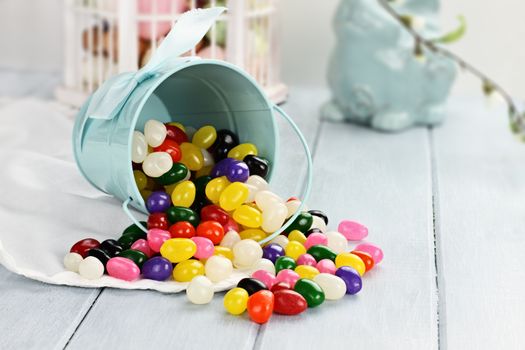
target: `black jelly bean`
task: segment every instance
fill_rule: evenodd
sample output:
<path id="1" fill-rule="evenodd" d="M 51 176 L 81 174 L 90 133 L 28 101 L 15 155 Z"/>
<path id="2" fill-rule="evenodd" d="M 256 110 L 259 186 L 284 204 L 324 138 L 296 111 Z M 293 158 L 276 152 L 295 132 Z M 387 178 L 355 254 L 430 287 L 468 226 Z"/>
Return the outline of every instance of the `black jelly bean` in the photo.
<path id="1" fill-rule="evenodd" d="M 104 265 L 104 269 L 105 268 L 108 261 L 111 258 L 108 253 L 107 253 L 103 250 L 99 248 L 94 248 L 89 250 L 88 255 L 89 256 L 95 257 L 97 259 Z"/>
<path id="2" fill-rule="evenodd" d="M 248 293 L 250 295 L 251 295 L 261 290 L 265 290 L 267 289 L 264 283 L 254 278 L 243 278 L 238 282 L 237 287 L 245 289 Z"/>
<path id="3" fill-rule="evenodd" d="M 213 145 L 209 149 L 212 154 L 214 158 L 215 162 L 217 162 L 227 157 L 228 152 L 233 148 L 239 144 L 239 140 L 236 134 L 229 130 L 224 129 L 217 131 L 217 137 Z"/>
<path id="4" fill-rule="evenodd" d="M 103 241 L 98 248 L 106 252 L 110 257 L 114 257 L 120 253 L 123 249 L 121 245 L 116 240 L 112 239 L 108 239 L 108 240 Z"/>
<path id="5" fill-rule="evenodd" d="M 307 212 L 314 216 L 320 217 L 324 221 L 327 226 L 328 224 L 328 219 L 327 215 L 323 212 L 319 210 L 310 210 Z"/>
<path id="6" fill-rule="evenodd" d="M 268 174 L 269 168 L 269 161 L 261 157 L 253 155 L 246 155 L 248 156 L 244 157 L 243 162 L 248 166 L 250 175 L 257 175 L 263 177 L 261 178 L 265 178 Z"/>

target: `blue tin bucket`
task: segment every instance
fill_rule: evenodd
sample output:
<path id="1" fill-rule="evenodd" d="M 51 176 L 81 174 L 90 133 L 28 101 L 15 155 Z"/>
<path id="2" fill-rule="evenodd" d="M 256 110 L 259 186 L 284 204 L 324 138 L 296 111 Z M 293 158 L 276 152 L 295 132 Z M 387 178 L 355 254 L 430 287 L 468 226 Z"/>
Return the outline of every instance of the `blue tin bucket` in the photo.
<path id="1" fill-rule="evenodd" d="M 151 119 L 167 122 L 175 121 L 198 128 L 204 125 L 212 125 L 218 129 L 230 129 L 240 136 L 240 142 L 251 142 L 257 145 L 260 155 L 268 159 L 272 169 L 268 177 L 270 182 L 279 151 L 278 131 L 275 116 L 280 114 L 296 132 L 304 147 L 308 166 L 305 186 L 301 198 L 304 204 L 309 195 L 312 175 L 312 164 L 310 152 L 303 136 L 294 122 L 280 108 L 269 101 L 257 83 L 246 73 L 237 67 L 224 61 L 177 57 L 160 60 L 153 68 L 149 65 L 135 73 L 125 73 L 110 79 L 91 96 L 81 109 L 75 121 L 73 133 L 73 145 L 76 162 L 83 176 L 95 187 L 122 200 L 124 210 L 137 225 L 141 226 L 128 209 L 128 204 L 147 214 L 144 201 L 134 181 L 131 157 L 132 136 L 135 130 L 143 130 L 146 122 Z M 286 229 L 287 225 L 263 240 L 268 241 Z M 300 208 L 290 222 L 300 213 Z"/>

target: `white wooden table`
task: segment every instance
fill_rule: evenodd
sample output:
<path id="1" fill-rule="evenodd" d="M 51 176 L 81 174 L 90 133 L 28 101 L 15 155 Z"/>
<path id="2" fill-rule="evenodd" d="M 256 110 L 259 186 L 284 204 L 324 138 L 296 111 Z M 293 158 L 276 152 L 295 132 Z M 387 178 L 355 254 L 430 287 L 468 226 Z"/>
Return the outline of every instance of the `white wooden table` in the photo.
<path id="1" fill-rule="evenodd" d="M 0 349 L 136 349 L 162 348 L 183 349 L 292 349 L 386 349 L 524 349 L 525 342 L 525 145 L 514 140 L 507 129 L 504 109 L 487 110 L 481 100 L 451 98 L 446 125 L 434 129 L 418 128 L 399 134 L 382 134 L 353 125 L 342 125 L 318 121 L 318 108 L 328 95 L 324 90 L 292 87 L 289 102 L 283 106 L 296 120 L 305 134 L 314 153 L 315 177 L 310 207 L 325 210 L 334 225 L 345 217 L 364 222 L 370 229 L 369 240 L 383 246 L 385 257 L 383 263 L 365 277 L 363 290 L 359 295 L 334 303 L 328 302 L 297 317 L 273 316 L 268 324 L 259 327 L 245 318 L 226 315 L 222 307 L 223 292 L 217 295 L 210 306 L 189 305 L 184 294 L 166 295 L 157 292 L 73 288 L 47 285 L 17 276 L 0 267 Z M 0 70 L 0 103 L 10 103 L 4 97 L 36 96 L 49 98 L 58 80 L 54 75 Z M 299 170 L 304 164 L 289 132 L 285 130 L 283 161 Z M 294 175 L 279 178 L 279 188 L 299 188 Z"/>

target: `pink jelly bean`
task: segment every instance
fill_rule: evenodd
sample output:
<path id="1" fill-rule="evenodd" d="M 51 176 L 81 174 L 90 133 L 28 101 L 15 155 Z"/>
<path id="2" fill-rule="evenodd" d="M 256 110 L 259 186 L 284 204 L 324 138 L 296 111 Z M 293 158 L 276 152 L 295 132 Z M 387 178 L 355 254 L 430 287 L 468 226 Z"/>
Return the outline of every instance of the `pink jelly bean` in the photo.
<path id="1" fill-rule="evenodd" d="M 273 286 L 277 281 L 276 277 L 271 273 L 265 270 L 258 270 L 254 272 L 253 272 L 251 277 L 252 277 L 264 283 L 268 289 L 271 289 Z"/>
<path id="2" fill-rule="evenodd" d="M 109 259 L 106 265 L 107 272 L 112 277 L 127 281 L 132 281 L 138 278 L 140 274 L 140 270 L 138 266 L 131 260 L 126 258 L 120 257 L 114 257 Z"/>
<path id="3" fill-rule="evenodd" d="M 297 265 L 306 265 L 315 267 L 317 263 L 315 259 L 312 255 L 306 253 L 299 256 L 297 260 Z"/>
<path id="4" fill-rule="evenodd" d="M 355 251 L 359 251 L 364 252 L 370 254 L 373 260 L 374 260 L 374 264 L 379 264 L 383 259 L 383 253 L 382 249 L 375 245 L 371 243 L 361 243 L 354 248 Z"/>
<path id="5" fill-rule="evenodd" d="M 283 282 L 287 283 L 292 287 L 290 288 L 294 288 L 295 284 L 300 277 L 296 272 L 290 269 L 284 269 L 280 271 L 279 272 L 276 277 L 276 283 Z"/>
<path id="6" fill-rule="evenodd" d="M 154 253 L 149 246 L 147 241 L 144 239 L 140 239 L 136 241 L 131 245 L 131 249 L 143 252 L 149 259 Z"/>
<path id="7" fill-rule="evenodd" d="M 328 259 L 322 259 L 317 263 L 316 267 L 320 273 L 324 273 L 335 274 L 336 270 L 336 266 L 334 262 L 332 260 Z"/>
<path id="8" fill-rule="evenodd" d="M 361 240 L 368 236 L 368 228 L 363 225 L 357 222 L 352 221 L 348 220 L 342 220 L 338 227 L 338 231 L 348 240 L 356 241 Z"/>
<path id="9" fill-rule="evenodd" d="M 316 245 L 324 245 L 326 246 L 328 242 L 327 237 L 323 233 L 315 232 L 308 236 L 306 241 L 304 244 L 305 248 L 308 249 L 313 246 Z"/>
<path id="10" fill-rule="evenodd" d="M 153 228 L 155 229 L 152 229 L 148 230 L 147 237 L 148 244 L 152 251 L 157 252 L 159 252 L 162 245 L 165 241 L 171 238 L 170 232 L 165 230 Z"/>
<path id="11" fill-rule="evenodd" d="M 194 255 L 195 258 L 200 259 L 206 259 L 210 257 L 214 254 L 214 245 L 212 241 L 208 238 L 204 237 L 192 237 L 191 239 L 196 245 L 197 249 L 195 254 Z"/>

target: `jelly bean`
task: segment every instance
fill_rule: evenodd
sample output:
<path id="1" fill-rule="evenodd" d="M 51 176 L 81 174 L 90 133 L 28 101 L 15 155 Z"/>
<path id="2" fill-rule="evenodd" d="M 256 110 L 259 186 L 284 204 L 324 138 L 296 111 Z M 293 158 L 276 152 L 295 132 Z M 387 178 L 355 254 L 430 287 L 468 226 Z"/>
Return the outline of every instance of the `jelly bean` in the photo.
<path id="1" fill-rule="evenodd" d="M 104 272 L 104 265 L 96 257 L 88 256 L 81 261 L 78 266 L 78 272 L 81 277 L 92 280 L 97 279 L 103 276 Z"/>
<path id="2" fill-rule="evenodd" d="M 233 253 L 231 249 L 226 247 L 219 246 L 215 246 L 213 255 L 223 256 L 231 261 L 233 261 Z"/>
<path id="3" fill-rule="evenodd" d="M 327 247 L 322 245 L 317 245 L 310 247 L 307 251 L 307 253 L 313 256 L 316 260 L 317 261 L 319 261 L 323 259 L 328 259 L 334 261 L 335 261 L 336 255 L 337 255 L 334 251 Z"/>
<path id="4" fill-rule="evenodd" d="M 249 296 L 248 292 L 241 288 L 233 288 L 226 293 L 223 300 L 223 305 L 227 312 L 233 315 L 239 315 L 243 313 L 246 309 Z"/>
<path id="5" fill-rule="evenodd" d="M 91 256 L 97 258 L 104 266 L 104 268 L 107 264 L 107 263 L 111 257 L 108 253 L 103 250 L 99 248 L 93 248 L 88 252 L 88 256 Z"/>
<path id="6" fill-rule="evenodd" d="M 168 218 L 166 214 L 162 212 L 158 212 L 160 213 L 153 213 L 148 216 L 147 226 L 147 230 L 157 228 L 155 229 L 167 230 L 169 226 L 169 223 Z"/>
<path id="7" fill-rule="evenodd" d="M 65 266 L 66 270 L 74 272 L 78 272 L 79 265 L 83 258 L 80 254 L 76 253 L 70 253 L 72 252 L 68 253 L 67 253 L 63 260 L 64 268 Z"/>
<path id="8" fill-rule="evenodd" d="M 309 254 L 306 253 L 299 256 L 297 260 L 297 265 L 304 265 L 309 266 L 316 267 L 317 263 L 317 262 L 314 257 Z"/>
<path id="9" fill-rule="evenodd" d="M 258 155 L 258 151 L 256 146 L 254 144 L 248 143 L 243 143 L 236 146 L 229 151 L 227 155 L 228 157 L 233 158 L 240 160 L 244 159 L 247 155 Z"/>
<path id="10" fill-rule="evenodd" d="M 212 151 L 213 155 L 216 160 L 221 160 L 227 157 L 228 152 L 233 148 L 239 144 L 239 141 L 237 135 L 231 131 L 225 129 L 217 131 L 217 136 L 216 140 L 212 146 L 210 150 Z"/>
<path id="11" fill-rule="evenodd" d="M 146 261 L 142 267 L 142 273 L 144 278 L 159 281 L 163 281 L 168 279 L 172 274 L 173 266 L 172 268 L 172 263 L 168 260 L 160 256 L 155 256 Z"/>
<path id="12" fill-rule="evenodd" d="M 140 170 L 134 170 L 133 173 L 135 182 L 138 190 L 143 190 L 146 188 L 147 184 L 147 178 L 145 174 Z"/>
<path id="13" fill-rule="evenodd" d="M 206 259 L 213 255 L 214 251 L 214 246 L 213 242 L 209 239 L 204 237 L 192 237 L 191 240 L 195 243 L 197 248 L 194 257 L 198 259 Z"/>
<path id="14" fill-rule="evenodd" d="M 179 145 L 185 142 L 188 142 L 188 137 L 185 132 L 175 125 L 165 124 L 167 131 L 166 139 L 167 138 L 168 138 L 178 143 Z"/>
<path id="15" fill-rule="evenodd" d="M 285 232 L 290 232 L 294 230 L 298 230 L 302 232 L 307 232 L 310 227 L 311 227 L 313 220 L 312 215 L 306 212 L 301 212 L 297 217 L 287 228 Z"/>
<path id="16" fill-rule="evenodd" d="M 180 146 L 182 153 L 182 157 L 180 161 L 183 164 L 191 171 L 196 171 L 200 169 L 204 166 L 204 159 L 200 148 L 190 143 L 184 142 Z"/>
<path id="17" fill-rule="evenodd" d="M 198 129 L 193 136 L 192 141 L 193 144 L 201 148 L 207 149 L 213 145 L 217 138 L 217 134 L 216 130 L 213 126 L 207 125 Z"/>
<path id="18" fill-rule="evenodd" d="M 277 273 L 281 271 L 282 270 L 288 269 L 293 270 L 297 265 L 295 261 L 295 260 L 290 257 L 286 256 L 282 256 L 277 259 L 275 263 L 275 269 Z"/>
<path id="19" fill-rule="evenodd" d="M 308 249 L 313 246 L 318 245 L 327 245 L 328 240 L 327 239 L 326 235 L 322 233 L 313 233 L 308 236 L 306 241 L 304 245 L 305 248 Z"/>
<path id="20" fill-rule="evenodd" d="M 164 141 L 167 135 L 167 130 L 166 126 L 162 123 L 158 121 L 154 120 L 148 120 L 145 125 L 144 132 L 145 138 L 148 144 L 152 147 L 157 147 L 161 145 Z"/>
<path id="21" fill-rule="evenodd" d="M 238 223 L 246 227 L 253 228 L 257 228 L 261 226 L 262 222 L 262 213 L 258 210 L 254 208 L 247 205 L 242 205 L 234 211 L 233 215 L 233 219 Z"/>
<path id="22" fill-rule="evenodd" d="M 131 233 L 140 234 L 141 236 L 145 236 L 145 234 L 141 227 L 138 226 L 134 224 L 132 224 L 126 228 L 122 233 L 122 235 L 127 235 L 125 234 Z M 143 221 L 140 221 L 141 225 L 145 227 L 147 226 L 147 223 Z"/>
<path id="23" fill-rule="evenodd" d="M 146 158 L 143 163 L 143 170 L 145 174 L 151 177 L 157 178 L 170 171 L 173 165 L 173 161 L 171 157 L 168 153 L 164 152 L 155 152 L 148 154 Z"/>
<path id="24" fill-rule="evenodd" d="M 254 271 L 251 275 L 252 278 L 261 282 L 265 285 L 267 289 L 271 289 L 272 287 L 276 282 L 276 277 L 272 274 L 269 272 L 265 270 L 256 270 L 258 271 Z"/>
<path id="25" fill-rule="evenodd" d="M 206 260 L 205 267 L 205 274 L 211 281 L 215 282 L 219 282 L 228 278 L 233 272 L 233 266 L 231 260 L 219 255 L 215 255 Z"/>
<path id="26" fill-rule="evenodd" d="M 149 230 L 148 229 L 147 238 L 148 244 L 151 250 L 155 252 L 159 252 L 160 251 L 162 246 L 165 242 L 171 238 L 170 232 L 165 230 L 154 228 Z"/>
<path id="27" fill-rule="evenodd" d="M 161 185 L 166 185 L 164 186 L 175 184 L 185 179 L 189 174 L 189 170 L 184 164 L 180 163 L 174 163 L 170 169 L 165 173 L 156 179 L 156 182 Z"/>
<path id="28" fill-rule="evenodd" d="M 258 190 L 255 186 L 245 183 L 245 185 L 247 188 L 249 193 L 247 199 L 246 197 L 245 203 L 250 203 L 255 202 L 255 197 L 258 191 Z"/>
<path id="29" fill-rule="evenodd" d="M 76 253 L 80 255 L 84 258 L 87 256 L 89 250 L 97 247 L 100 246 L 100 242 L 98 240 L 91 238 L 87 238 L 81 240 L 77 242 L 71 247 L 70 252 L 72 253 Z"/>
<path id="30" fill-rule="evenodd" d="M 206 186 L 205 193 L 207 198 L 214 203 L 218 203 L 221 194 L 224 190 L 230 183 L 227 179 L 226 177 L 222 176 L 223 177 L 219 177 L 215 178 L 208 182 Z"/>
<path id="31" fill-rule="evenodd" d="M 171 203 L 170 196 L 166 192 L 162 191 L 154 191 L 149 197 L 146 202 L 146 207 L 150 213 L 164 212 L 170 207 Z"/>
<path id="32" fill-rule="evenodd" d="M 295 284 L 300 277 L 296 272 L 290 269 L 283 269 L 278 272 L 276 276 L 276 281 L 279 282 L 284 282 L 288 284 L 293 288 Z"/>
<path id="33" fill-rule="evenodd" d="M 202 148 L 201 147 L 201 152 L 203 156 L 203 162 L 204 166 L 200 169 L 199 169 L 197 173 L 198 175 L 196 176 L 208 175 L 210 174 L 214 164 L 214 159 L 212 155 L 206 149 Z"/>
<path id="34" fill-rule="evenodd" d="M 268 289 L 266 285 L 260 280 L 255 278 L 247 277 L 249 278 L 244 278 L 239 281 L 237 285 L 238 288 L 241 288 L 247 291 L 249 295 L 252 295 L 259 291 Z"/>
<path id="35" fill-rule="evenodd" d="M 189 282 L 195 277 L 200 275 L 204 275 L 204 267 L 203 263 L 197 260 L 193 259 L 183 261 L 179 262 L 173 269 L 173 277 L 175 281 L 180 282 Z"/>
<path id="36" fill-rule="evenodd" d="M 319 233 L 323 234 L 323 231 L 318 228 L 312 228 L 308 230 L 305 234 L 306 238 L 307 237 L 312 234 L 315 233 Z"/>
<path id="37" fill-rule="evenodd" d="M 290 241 L 286 247 L 285 248 L 285 254 L 295 260 L 297 260 L 299 256 L 306 253 L 307 252 L 305 246 L 304 246 L 300 243 L 296 241 Z"/>
<path id="38" fill-rule="evenodd" d="M 245 183 L 246 184 L 251 185 L 257 188 L 257 192 L 262 191 L 268 190 L 269 189 L 269 185 L 267 181 L 263 178 L 257 175 L 251 175 Z"/>
<path id="39" fill-rule="evenodd" d="M 336 270 L 335 275 L 341 278 L 345 282 L 346 286 L 346 294 L 350 294 L 353 295 L 358 293 L 362 288 L 362 281 L 361 277 L 357 271 L 351 267 L 347 266 L 342 266 Z"/>
<path id="40" fill-rule="evenodd" d="M 104 251 L 111 257 L 113 257 L 119 254 L 123 249 L 121 245 L 115 240 L 111 239 L 108 239 L 102 242 L 101 242 L 98 248 Z"/>
<path id="41" fill-rule="evenodd" d="M 325 234 L 327 239 L 327 246 L 331 249 L 337 254 L 341 253 L 349 251 L 348 250 L 348 242 L 344 236 L 340 233 L 336 231 L 330 231 Z"/>
<path id="42" fill-rule="evenodd" d="M 260 245 L 254 240 L 246 239 L 247 240 L 242 240 L 236 243 L 233 247 L 234 261 L 234 265 L 239 268 L 248 267 L 252 266 L 258 259 L 262 258 L 263 253 Z"/>
<path id="43" fill-rule="evenodd" d="M 225 176 L 227 177 L 230 182 L 243 182 L 247 181 L 247 180 L 250 175 L 249 169 L 248 167 L 244 162 L 240 161 L 237 161 L 230 163 L 226 170 Z"/>
<path id="44" fill-rule="evenodd" d="M 272 207 L 264 210 L 262 216 L 263 223 L 262 224 L 262 229 L 267 232 L 273 232 L 279 229 L 283 224 L 286 218 L 287 210 L 286 206 L 282 203 L 275 203 Z"/>
<path id="45" fill-rule="evenodd" d="M 298 274 L 300 278 L 313 279 L 317 274 L 318 276 L 319 272 L 315 267 L 307 265 L 300 265 L 296 267 L 294 271 Z"/>
<path id="46" fill-rule="evenodd" d="M 308 213 L 309 213 L 313 216 L 316 216 L 320 218 L 324 221 L 325 225 L 328 225 L 328 219 L 327 215 L 323 212 L 319 210 L 309 210 Z"/>
<path id="47" fill-rule="evenodd" d="M 141 196 L 142 197 L 145 202 L 150 195 L 151 195 L 152 191 L 147 189 L 143 190 L 141 190 L 139 191 Z"/>
<path id="48" fill-rule="evenodd" d="M 272 286 L 271 291 L 272 292 L 274 293 L 280 290 L 291 290 L 291 286 L 288 283 L 284 282 L 279 282 L 277 283 L 276 283 Z"/>
<path id="49" fill-rule="evenodd" d="M 127 258 L 118 256 L 120 257 L 114 257 L 109 260 L 106 265 L 106 268 L 110 276 L 119 279 L 127 281 L 132 281 L 137 279 L 140 274 L 140 270 L 138 266 L 131 260 Z"/>
<path id="50" fill-rule="evenodd" d="M 365 273 L 366 269 L 364 262 L 358 256 L 351 253 L 342 253 L 338 254 L 335 260 L 336 267 L 338 268 L 342 266 L 349 266 L 355 269 L 361 276 Z"/>
<path id="51" fill-rule="evenodd" d="M 321 232 L 326 232 L 327 230 L 327 226 L 322 218 L 318 216 L 312 215 L 312 224 L 310 228 L 310 229 L 314 228 L 318 228 Z"/>
<path id="52" fill-rule="evenodd" d="M 177 184 L 171 195 L 171 199 L 174 206 L 185 207 L 190 207 L 194 201 L 196 194 L 196 189 L 194 183 L 191 181 L 183 181 Z"/>
<path id="53" fill-rule="evenodd" d="M 276 271 L 275 267 L 273 262 L 267 259 L 262 258 L 258 260 L 252 265 L 251 269 L 254 271 L 260 270 L 264 270 L 267 271 L 273 275 L 275 275 Z"/>
<path id="54" fill-rule="evenodd" d="M 181 221 L 174 224 L 169 227 L 169 231 L 171 236 L 171 238 L 191 238 L 195 236 L 196 232 L 194 227 L 190 222 L 186 221 Z"/>
<path id="55" fill-rule="evenodd" d="M 225 225 L 223 225 L 224 232 L 233 231 L 239 232 L 240 228 L 233 218 L 229 218 L 228 223 Z"/>
<path id="56" fill-rule="evenodd" d="M 338 226 L 338 231 L 345 236 L 347 240 L 357 241 L 366 238 L 368 235 L 368 229 L 363 225 L 357 222 L 348 220 L 342 220 Z"/>
<path id="57" fill-rule="evenodd" d="M 210 220 L 219 222 L 222 226 L 223 225 L 227 224 L 230 217 L 228 213 L 220 207 L 212 204 L 213 205 L 208 205 L 202 208 L 200 214 L 201 212 L 201 217 L 203 221 L 210 221 Z"/>
<path id="58" fill-rule="evenodd" d="M 209 175 L 213 178 L 224 176 L 226 175 L 231 164 L 238 162 L 236 159 L 232 158 L 225 158 L 216 163 L 213 167 Z"/>
<path id="59" fill-rule="evenodd" d="M 266 237 L 266 233 L 263 231 L 259 229 L 246 229 L 248 230 L 244 230 L 239 233 L 241 239 L 251 239 L 256 241 L 260 241 Z"/>
<path id="60" fill-rule="evenodd" d="M 205 189 L 207 185 L 212 178 L 210 178 L 212 177 L 207 175 L 205 176 L 197 176 L 195 180 L 193 181 L 195 185 L 196 189 L 196 192 L 197 196 L 205 196 Z"/>
<path id="61" fill-rule="evenodd" d="M 319 271 L 320 273 L 324 273 L 335 274 L 336 270 L 336 268 L 335 263 L 331 260 L 327 259 L 323 259 L 319 261 L 318 260 L 316 267 Z"/>
<path id="62" fill-rule="evenodd" d="M 354 248 L 354 250 L 364 252 L 370 254 L 374 261 L 375 265 L 379 264 L 383 259 L 383 251 L 377 246 L 371 243 L 361 243 Z"/>
<path id="63" fill-rule="evenodd" d="M 241 241 L 240 235 L 235 231 L 228 231 L 223 238 L 220 243 L 220 246 L 226 247 L 231 249 L 236 243 Z"/>
<path id="64" fill-rule="evenodd" d="M 149 246 L 149 245 L 146 239 L 139 239 L 132 244 L 130 248 L 136 250 L 143 252 L 149 259 L 154 253 Z"/>
<path id="65" fill-rule="evenodd" d="M 197 227 L 196 231 L 196 235 L 200 237 L 204 237 L 209 239 L 215 244 L 219 244 L 224 237 L 224 230 L 220 223 L 216 221 L 202 221 Z"/>
<path id="66" fill-rule="evenodd" d="M 171 157 L 174 163 L 178 162 L 181 160 L 182 154 L 179 144 L 173 140 L 169 139 L 166 139 L 160 146 L 153 148 L 154 152 L 164 152 L 168 153 Z"/>
<path id="67" fill-rule="evenodd" d="M 365 265 L 365 268 L 366 272 L 370 270 L 374 267 L 374 261 L 371 256 L 371 255 L 365 252 L 356 251 L 352 251 L 351 253 L 358 256 L 362 260 Z"/>
<path id="68" fill-rule="evenodd" d="M 200 219 L 196 212 L 188 208 L 182 207 L 170 207 L 166 212 L 169 222 L 173 224 L 182 221 L 186 221 L 190 222 L 194 226 L 198 226 Z"/>
<path id="69" fill-rule="evenodd" d="M 128 250 L 123 250 L 118 256 L 132 260 L 139 268 L 140 269 L 148 258 L 147 257 L 143 252 L 131 249 L 126 249 Z"/>
<path id="70" fill-rule="evenodd" d="M 259 157 L 255 155 L 247 155 L 247 156 L 243 158 L 243 162 L 247 165 L 249 169 L 249 173 L 252 175 L 257 175 L 263 178 L 264 178 L 268 175 L 269 167 L 269 161 L 261 157 Z"/>
<path id="71" fill-rule="evenodd" d="M 130 249 L 131 247 L 137 240 L 146 238 L 147 236 L 145 232 L 141 231 L 139 232 L 130 232 L 121 236 L 118 240 L 118 242 L 124 250 Z"/>
<path id="72" fill-rule="evenodd" d="M 303 312 L 307 309 L 308 305 L 306 299 L 300 294 L 293 290 L 282 289 L 274 292 L 274 312 L 279 314 L 288 315 L 297 315 Z"/>
<path id="73" fill-rule="evenodd" d="M 292 230 L 288 235 L 288 239 L 291 241 L 296 241 L 304 245 L 305 241 L 306 243 L 307 237 L 301 231 L 297 230 Z"/>
<path id="74" fill-rule="evenodd" d="M 281 198 L 272 192 L 267 190 L 263 190 L 256 193 L 255 198 L 255 203 L 256 201 L 258 207 L 263 211 L 269 210 L 276 205 L 281 204 L 285 203 L 284 202 Z"/>
<path id="75" fill-rule="evenodd" d="M 275 263 L 276 260 L 280 257 L 285 255 L 285 251 L 284 248 L 279 245 L 275 243 L 273 243 L 266 245 L 263 249 L 263 258 L 267 259 Z"/>
<path id="76" fill-rule="evenodd" d="M 145 159 L 148 153 L 148 147 L 145 136 L 139 131 L 134 131 L 132 138 L 132 145 L 131 150 L 132 162 L 137 163 L 142 163 Z"/>
<path id="77" fill-rule="evenodd" d="M 297 200 L 293 200 L 285 203 L 286 206 L 288 211 L 287 215 L 287 219 L 293 216 L 297 211 L 301 205 L 302 204 L 301 201 Z"/>
<path id="78" fill-rule="evenodd" d="M 235 210 L 241 206 L 244 202 L 248 196 L 248 189 L 243 183 L 239 182 L 233 182 L 224 189 L 221 193 L 219 199 L 219 203 L 221 208 L 227 211 L 231 211 Z"/>
<path id="79" fill-rule="evenodd" d="M 210 303 L 213 298 L 214 293 L 213 286 L 212 282 L 208 278 L 204 276 L 196 276 L 189 284 L 187 288 L 186 293 L 188 300 L 194 304 L 206 304 Z"/>
<path id="80" fill-rule="evenodd" d="M 184 132 L 187 133 L 186 127 L 180 123 L 178 122 L 168 122 L 170 123 L 166 123 L 166 125 L 175 126 Z"/>
<path id="81" fill-rule="evenodd" d="M 282 235 L 279 235 L 273 239 L 268 243 L 275 243 L 279 245 L 284 248 L 286 247 L 289 242 L 289 240 L 286 236 Z"/>
<path id="82" fill-rule="evenodd" d="M 267 290 L 262 290 L 254 294 L 249 297 L 247 305 L 247 309 L 250 319 L 255 322 L 259 324 L 263 324 L 267 322 L 270 318 L 273 312 L 274 302 L 274 294 Z"/>
<path id="83" fill-rule="evenodd" d="M 190 259 L 195 253 L 197 248 L 195 243 L 191 239 L 183 238 L 172 238 L 165 241 L 160 248 L 160 252 L 163 257 L 167 259 L 173 263 L 178 263 L 182 261 Z"/>
<path id="84" fill-rule="evenodd" d="M 312 280 L 319 285 L 323 291 L 327 300 L 338 300 L 342 298 L 346 293 L 347 289 L 345 281 L 339 277 L 332 274 L 322 273 L 316 275 Z"/>
<path id="85" fill-rule="evenodd" d="M 309 279 L 300 279 L 295 283 L 294 290 L 303 296 L 307 302 L 308 307 L 314 307 L 318 306 L 323 303 L 325 299 L 325 295 L 323 291 L 319 285 L 313 281 Z"/>

